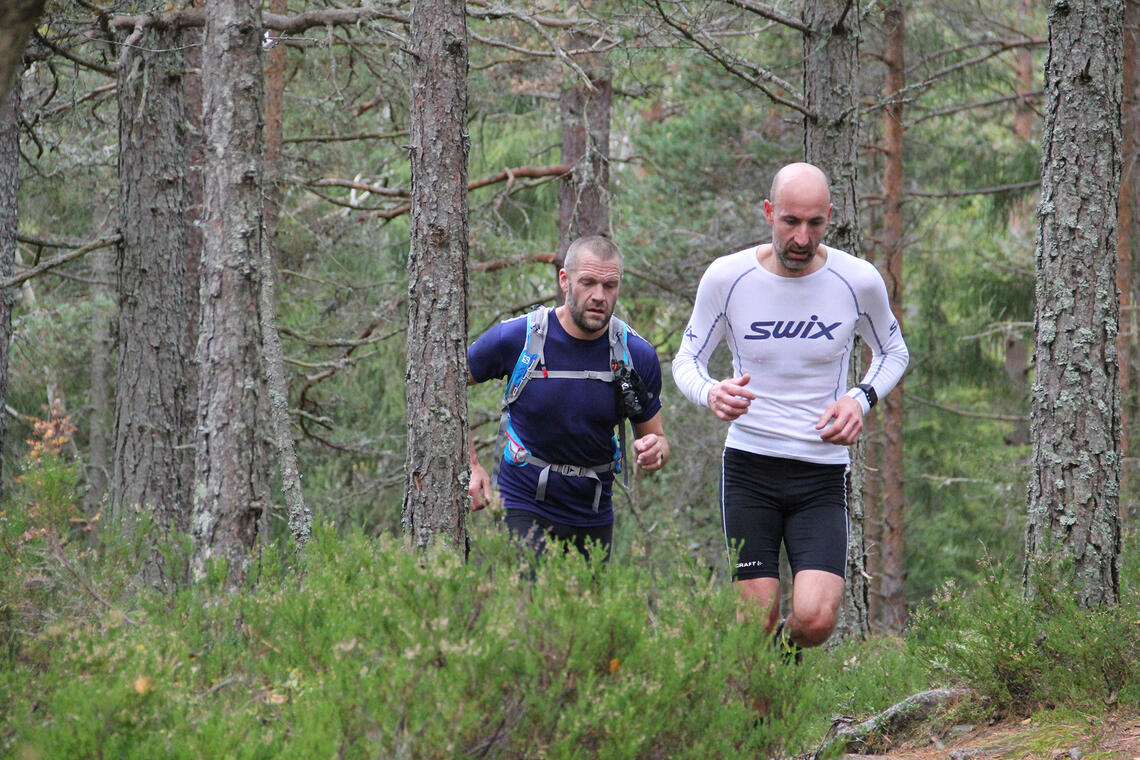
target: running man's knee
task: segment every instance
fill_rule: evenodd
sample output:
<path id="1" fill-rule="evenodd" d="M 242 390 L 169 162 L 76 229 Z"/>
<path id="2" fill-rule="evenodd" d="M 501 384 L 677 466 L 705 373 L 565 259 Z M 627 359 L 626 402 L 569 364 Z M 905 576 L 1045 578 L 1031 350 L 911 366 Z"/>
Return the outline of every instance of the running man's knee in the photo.
<path id="1" fill-rule="evenodd" d="M 805 647 L 818 646 L 829 638 L 837 624 L 844 586 L 843 578 L 829 572 L 814 570 L 805 570 L 796 574 L 793 583 L 793 612 L 790 630 L 793 640 L 798 644 Z"/>
<path id="2" fill-rule="evenodd" d="M 837 615 L 832 614 L 828 611 L 818 611 L 812 614 L 802 617 L 797 613 L 789 625 L 792 640 L 797 644 L 805 648 L 818 646 L 826 642 L 834 630 L 837 622 Z"/>

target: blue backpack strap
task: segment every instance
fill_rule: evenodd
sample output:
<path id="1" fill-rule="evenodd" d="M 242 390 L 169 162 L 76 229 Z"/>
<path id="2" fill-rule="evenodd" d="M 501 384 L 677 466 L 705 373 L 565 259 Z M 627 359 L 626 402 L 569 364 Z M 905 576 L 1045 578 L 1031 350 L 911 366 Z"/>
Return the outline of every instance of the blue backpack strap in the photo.
<path id="1" fill-rule="evenodd" d="M 629 325 L 615 316 L 611 316 L 609 331 L 611 358 L 611 364 L 621 361 L 632 366 L 632 360 L 628 348 L 628 337 L 630 330 Z"/>
<path id="2" fill-rule="evenodd" d="M 509 407 L 519 396 L 534 372 L 544 364 L 544 346 L 548 322 L 548 310 L 542 305 L 526 314 L 526 336 L 523 347 L 509 378 L 504 393 L 494 459 L 492 478 L 493 482 L 497 480 L 503 458 L 506 457 L 511 464 L 523 465 L 529 452 L 514 433 L 510 420 Z"/>
<path id="3" fill-rule="evenodd" d="M 628 348 L 628 338 L 629 328 L 627 324 L 615 316 L 611 316 L 609 328 L 610 350 L 610 358 L 611 368 L 615 368 L 619 361 L 632 366 L 632 362 Z M 628 467 L 623 466 L 626 462 L 626 447 L 625 418 L 618 418 L 618 436 L 616 442 L 615 458 L 616 464 L 615 471 L 623 474 L 623 486 L 628 490 Z"/>
<path id="4" fill-rule="evenodd" d="M 544 346 L 547 333 L 549 313 L 546 308 L 540 307 L 526 314 L 526 339 L 504 393 L 504 408 L 517 399 L 530 378 L 538 368 L 545 365 Z"/>

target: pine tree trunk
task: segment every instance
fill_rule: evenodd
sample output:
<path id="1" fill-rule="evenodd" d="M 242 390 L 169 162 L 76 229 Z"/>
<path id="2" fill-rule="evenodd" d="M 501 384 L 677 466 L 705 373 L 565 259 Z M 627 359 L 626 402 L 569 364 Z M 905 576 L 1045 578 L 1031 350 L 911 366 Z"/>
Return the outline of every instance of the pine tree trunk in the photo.
<path id="1" fill-rule="evenodd" d="M 209 0 L 205 5 L 207 22 L 203 41 L 202 78 L 206 148 L 204 217 L 205 245 L 202 262 L 200 320 L 197 354 L 200 371 L 192 532 L 195 540 L 194 573 L 201 578 L 210 559 L 226 559 L 230 588 L 244 581 L 267 495 L 258 414 L 263 378 L 261 356 L 262 338 L 257 315 L 262 273 L 263 218 L 261 157 L 263 89 L 260 5 L 250 0 Z"/>
<path id="2" fill-rule="evenodd" d="M 1038 118 L 1036 110 L 1028 96 L 1037 89 L 1032 49 L 1022 48 L 1017 51 L 1015 60 L 1018 94 L 1024 96 L 1016 102 L 1014 117 L 1014 134 L 1027 145 L 1033 141 L 1034 126 Z M 1019 410 L 1027 407 L 1030 395 L 1029 379 L 1030 371 L 1029 342 L 1019 329 L 1010 329 L 1005 338 L 1005 370 L 1012 394 L 1017 398 Z M 1014 200 L 1008 214 L 1008 230 L 1011 237 L 1021 239 L 1028 238 L 1035 216 L 1031 198 Z M 1031 443 L 1028 415 L 1023 415 L 1013 423 L 1013 428 L 1004 441 L 1010 445 L 1022 446 Z M 1031 17 L 1035 0 L 1018 0 L 1018 9 L 1027 18 Z"/>
<path id="3" fill-rule="evenodd" d="M 109 487 L 111 470 L 110 457 L 114 407 L 112 374 L 114 345 L 113 321 L 117 321 L 117 312 L 105 314 L 96 309 L 92 329 L 91 371 L 90 386 L 89 462 L 86 468 L 88 489 L 84 497 L 84 507 L 87 515 L 94 515 L 100 510 Z M 110 284 L 116 276 L 115 253 L 109 248 L 103 248 L 93 253 L 93 274 L 96 282 L 92 290 L 93 299 L 99 305 L 115 300 L 115 291 Z"/>
<path id="4" fill-rule="evenodd" d="M 1132 389 L 1133 365 L 1136 358 L 1137 319 L 1136 306 L 1137 258 L 1136 250 L 1140 243 L 1135 228 L 1135 221 L 1140 211 L 1138 200 L 1138 184 L 1140 168 L 1136 153 L 1140 150 L 1140 77 L 1137 70 L 1136 56 L 1140 55 L 1140 0 L 1125 0 L 1124 9 L 1122 72 L 1122 161 L 1118 211 L 1119 218 L 1117 283 L 1120 300 L 1120 327 L 1117 341 L 1121 408 L 1121 449 L 1123 458 L 1130 455 L 1131 424 L 1138 406 Z M 1123 480 L 1130 478 L 1126 467 L 1122 472 Z"/>
<path id="5" fill-rule="evenodd" d="M 859 8 L 856 0 L 809 0 L 805 3 L 804 20 L 810 30 L 803 37 L 804 102 L 814 117 L 804 118 L 804 160 L 823 169 L 829 177 L 833 210 L 826 238 L 828 244 L 857 256 L 862 256 L 860 226 L 857 207 L 858 118 L 859 28 Z"/>
<path id="6" fill-rule="evenodd" d="M 1079 604 L 1086 607 L 1115 603 L 1119 595 L 1120 528 L 1118 511 L 1120 460 L 1116 346 L 1118 309 L 1116 286 L 1117 209 L 1121 151 L 1120 124 L 1123 8 L 1121 0 L 1066 0 L 1054 4 L 1049 15 L 1050 51 L 1045 77 L 1048 100 L 1044 122 L 1040 222 L 1037 255 L 1036 371 L 1032 408 L 1033 465 L 1029 485 L 1025 575 L 1026 593 L 1032 597 L 1040 580 L 1072 589 Z"/>
<path id="7" fill-rule="evenodd" d="M 561 178 L 558 192 L 560 216 L 559 248 L 554 264 L 556 274 L 562 266 L 566 249 L 580 236 L 608 234 L 610 224 L 609 201 L 609 142 L 612 113 L 612 74 L 600 60 L 590 59 L 582 67 L 589 80 L 588 84 L 577 76 L 571 84 L 562 90 L 560 99 L 562 164 L 575 167 L 570 174 Z M 584 47 L 594 41 L 583 35 L 575 38 Z M 563 297 L 559 288 L 559 304 Z"/>
<path id="8" fill-rule="evenodd" d="M 266 369 L 266 388 L 273 438 L 277 450 L 283 497 L 287 511 L 290 534 L 298 548 L 303 548 L 311 534 L 312 515 L 305 503 L 289 415 L 288 385 L 285 372 L 283 350 L 277 325 L 277 263 L 280 257 L 277 242 L 280 192 L 278 182 L 280 172 L 283 138 L 283 98 L 284 46 L 277 44 L 267 53 L 266 82 L 265 171 L 267 180 L 265 198 L 265 241 L 262 252 L 262 282 L 260 311 Z M 274 13 L 283 13 L 287 10 L 284 0 L 271 0 L 270 7 Z"/>
<path id="9" fill-rule="evenodd" d="M 858 84 L 859 9 L 857 0 L 807 0 L 803 17 L 809 29 L 803 37 L 804 103 L 814 116 L 804 119 L 804 159 L 820 168 L 829 176 L 833 209 L 826 243 L 857 256 L 861 255 L 860 227 L 857 210 Z M 851 486 L 849 490 L 849 520 L 850 528 L 846 587 L 835 640 L 865 637 L 869 630 L 868 611 L 869 591 L 866 579 L 866 547 L 863 524 L 862 484 L 864 479 L 862 445 L 851 446 Z M 861 368 L 852 361 L 852 376 L 856 378 Z M 857 347 L 852 356 L 860 356 L 862 352 Z"/>
<path id="10" fill-rule="evenodd" d="M 444 537 L 458 548 L 466 549 L 469 465 L 466 453 L 467 417 L 466 392 L 467 282 L 468 241 L 467 166 L 469 139 L 466 131 L 468 46 L 464 0 L 419 0 L 412 9 L 410 55 L 413 74 L 410 154 L 412 177 L 411 252 L 409 266 L 409 325 L 407 341 L 406 408 L 408 436 L 402 525 L 418 547 L 435 537 Z"/>
<path id="11" fill-rule="evenodd" d="M 45 6 L 45 0 L 6 0 L 0 7 L 0 112 L 8 101 L 8 92 L 23 71 L 23 55 L 28 40 Z"/>
<path id="12" fill-rule="evenodd" d="M 117 90 L 119 105 L 119 204 L 121 240 L 117 255 L 119 313 L 113 463 L 110 488 L 111 513 L 132 523 L 136 510 L 145 511 L 160 535 L 187 532 L 189 524 L 194 405 L 193 347 L 189 327 L 198 290 L 186 271 L 188 189 L 184 177 L 187 142 L 181 73 L 186 67 L 179 32 L 167 28 L 138 34 L 122 47 Z M 161 553 L 150 554 L 143 577 L 149 584 L 179 579 L 186 569 L 164 567 Z"/>
<path id="13" fill-rule="evenodd" d="M 18 225 L 19 167 L 18 117 L 21 96 L 19 79 L 16 79 L 7 96 L 0 100 L 0 278 L 7 278 L 13 273 L 16 251 Z M 9 355 L 12 330 L 12 309 L 14 301 L 13 288 L 0 289 L 0 455 L 7 453 L 6 416 L 3 410 L 6 403 L 9 378 Z M 6 479 L 0 470 L 0 496 L 6 495 Z"/>
<path id="14" fill-rule="evenodd" d="M 895 319 L 902 325 L 903 288 L 902 269 L 904 249 L 903 224 L 904 109 L 902 92 L 905 86 L 905 12 L 902 0 L 887 0 L 884 11 L 886 40 L 885 59 L 887 70 L 885 95 L 889 100 L 884 112 L 884 173 L 883 248 L 885 256 L 881 266 Z M 904 550 L 905 518 L 903 441 L 904 407 L 902 390 L 903 382 L 900 378 L 898 386 L 882 400 L 881 425 L 884 435 L 882 458 L 881 519 L 880 541 L 882 561 L 880 590 L 883 607 L 879 623 L 884 633 L 901 633 L 906 623 L 907 605 L 905 582 L 907 573 Z"/>

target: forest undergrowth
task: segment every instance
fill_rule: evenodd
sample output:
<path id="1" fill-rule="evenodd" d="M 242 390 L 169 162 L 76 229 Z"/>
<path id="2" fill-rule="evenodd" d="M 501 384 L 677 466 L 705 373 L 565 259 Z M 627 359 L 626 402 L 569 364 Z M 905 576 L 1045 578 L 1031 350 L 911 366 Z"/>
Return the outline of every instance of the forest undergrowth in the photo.
<path id="1" fill-rule="evenodd" d="M 1059 710 L 1091 715 L 1140 709 L 1140 608 L 1136 559 L 1124 566 L 1121 604 L 1092 612 L 1078 610 L 1059 584 L 1040 588 L 1033 602 L 1024 602 L 1018 569 L 987 559 L 982 581 L 968 589 L 949 583 L 913 615 L 906 634 L 810 651 L 798 668 L 781 662 L 755 627 L 737 624 L 733 590 L 706 566 L 685 560 L 680 546 L 634 542 L 609 566 L 586 562 L 574 553 L 534 562 L 508 542 L 494 519 L 475 521 L 468 560 L 442 546 L 415 552 L 398 536 L 324 524 L 301 557 L 275 544 L 260 549 L 247 588 L 233 594 L 224 590 L 225 568 L 215 565 L 202 581 L 167 590 L 137 588 L 137 559 L 156 538 L 138 530 L 130 540 L 113 521 L 74 520 L 65 507 L 74 473 L 47 452 L 32 487 L 26 479 L 17 493 L 37 500 L 5 507 L 0 519 L 0 756 L 22 758 L 607 757 L 791 757 L 839 754 L 832 741 L 838 719 L 861 720 L 931 687 L 966 687 L 976 694 L 937 719 L 948 725 L 1020 719 Z M 164 549 L 167 567 L 180 567 L 187 547 L 175 541 Z"/>

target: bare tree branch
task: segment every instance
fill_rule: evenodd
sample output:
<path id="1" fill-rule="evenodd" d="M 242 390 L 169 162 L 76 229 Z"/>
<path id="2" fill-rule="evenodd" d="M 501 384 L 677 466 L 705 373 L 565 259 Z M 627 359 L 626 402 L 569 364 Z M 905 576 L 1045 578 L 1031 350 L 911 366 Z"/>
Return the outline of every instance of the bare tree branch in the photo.
<path id="1" fill-rule="evenodd" d="M 906 194 L 911 197 L 930 198 L 955 198 L 982 195 L 990 195 L 1031 189 L 1040 186 L 1040 179 L 1025 182 L 984 188 L 969 189 L 960 191 L 950 191 L 938 193 L 912 192 Z"/>
<path id="2" fill-rule="evenodd" d="M 99 239 L 34 267 L 24 272 L 0 281 L 0 290 L 16 287 L 44 272 L 81 257 L 93 251 L 116 244 L 121 240 L 121 236 L 116 235 L 111 237 Z"/>
<path id="3" fill-rule="evenodd" d="M 407 24 L 408 15 L 387 6 L 371 6 L 357 9 L 326 9 L 310 11 L 291 16 L 273 13 L 264 13 L 262 17 L 263 25 L 267 28 L 287 34 L 295 34 L 319 27 L 346 26 L 378 19 L 388 19 Z M 190 8 L 176 11 L 158 11 L 144 14 L 115 16 L 110 19 L 110 26 L 114 28 L 139 27 L 176 28 L 201 27 L 205 25 L 205 11 L 199 8 Z"/>
<path id="4" fill-rule="evenodd" d="M 484 20 L 494 20 L 504 18 L 522 20 L 524 15 L 513 9 L 496 6 L 492 6 L 484 0 L 469 0 L 468 5 L 468 17 Z M 546 17 L 530 14 L 525 14 L 528 23 L 535 23 L 545 26 L 561 29 L 573 29 L 589 25 L 593 26 L 592 22 L 583 22 L 575 19 Z M 486 10 L 473 10 L 472 7 L 481 8 Z"/>
<path id="5" fill-rule="evenodd" d="M 751 0 L 723 0 L 727 3 L 803 33 L 810 31 L 809 27 L 800 20 L 787 15 L 775 8 L 766 4 L 758 3 Z"/>
<path id="6" fill-rule="evenodd" d="M 384 197 L 405 199 L 410 197 L 410 193 L 407 189 L 399 188 L 394 188 L 356 180 L 350 180 L 335 178 L 326 178 L 324 179 L 302 182 L 310 187 L 337 187 L 350 189 Z"/>
<path id="7" fill-rule="evenodd" d="M 396 139 L 409 136 L 407 129 L 394 132 L 386 133 L 367 133 L 347 135 L 310 135 L 283 139 L 283 143 L 288 144 L 313 143 L 329 143 L 365 140 L 381 140 Z"/>
<path id="8" fill-rule="evenodd" d="M 528 178 L 555 177 L 568 174 L 573 170 L 573 165 L 555 165 L 543 167 L 521 167 L 513 169 L 507 169 L 495 175 L 469 183 L 468 190 L 470 191 L 494 184 L 511 181 L 519 177 Z M 390 220 L 411 211 L 411 204 L 407 203 L 390 210 L 373 212 L 377 217 Z"/>
<path id="9" fill-rule="evenodd" d="M 926 406 L 961 417 L 973 419 L 981 419 L 1008 422 L 1019 422 L 1025 419 L 1026 415 L 1016 415 L 994 414 L 971 412 L 946 406 L 910 393 L 905 393 L 905 397 L 907 401 L 914 401 L 922 405 Z"/>
<path id="10" fill-rule="evenodd" d="M 504 41 L 491 38 L 471 30 L 470 34 L 473 39 L 489 46 L 502 48 L 528 56 L 535 57 L 559 58 L 564 60 L 568 60 L 575 56 L 605 52 L 618 48 L 622 43 L 618 41 L 612 41 L 599 48 L 587 48 L 566 50 L 555 46 L 553 50 L 549 51 L 538 50 L 527 48 Z"/>
<path id="11" fill-rule="evenodd" d="M 35 31 L 34 34 L 35 39 L 56 54 L 81 66 L 103 74 L 112 77 L 116 76 L 116 67 L 103 64 L 79 57 L 65 48 L 59 45 Z"/>
<path id="12" fill-rule="evenodd" d="M 949 65 L 930 74 L 920 81 L 911 84 L 899 91 L 895 97 L 907 97 L 913 92 L 926 90 L 937 81 L 950 74 L 984 62 L 1005 52 L 1026 47 L 1038 47 L 1048 44 L 1046 40 L 1029 39 L 1011 41 L 1007 40 L 999 40 L 985 43 L 983 44 L 995 46 L 989 52 Z"/>
<path id="13" fill-rule="evenodd" d="M 1032 92 L 1022 93 L 981 101 L 972 102 L 930 112 L 910 122 L 908 128 L 927 120 L 955 114 L 964 111 L 1012 102 L 1037 100 L 1044 94 L 1042 90 L 1037 90 Z"/>
<path id="14" fill-rule="evenodd" d="M 653 5 L 667 25 L 674 29 L 685 39 L 693 43 L 719 64 L 729 73 L 743 80 L 760 91 L 774 102 L 799 112 L 809 118 L 816 118 L 814 114 L 805 107 L 802 102 L 789 99 L 775 93 L 768 87 L 767 83 L 776 84 L 789 93 L 796 93 L 795 88 L 772 73 L 734 55 L 729 54 L 721 48 L 706 42 L 695 34 L 686 26 L 672 19 L 661 5 L 659 0 L 652 0 Z M 701 37 L 709 36 L 701 33 Z"/>
<path id="15" fill-rule="evenodd" d="M 510 267 L 530 263 L 539 263 L 552 264 L 555 260 L 556 254 L 549 252 L 537 252 L 510 259 L 500 259 L 483 262 L 471 262 L 469 268 L 474 271 L 489 272 L 496 271 Z"/>

